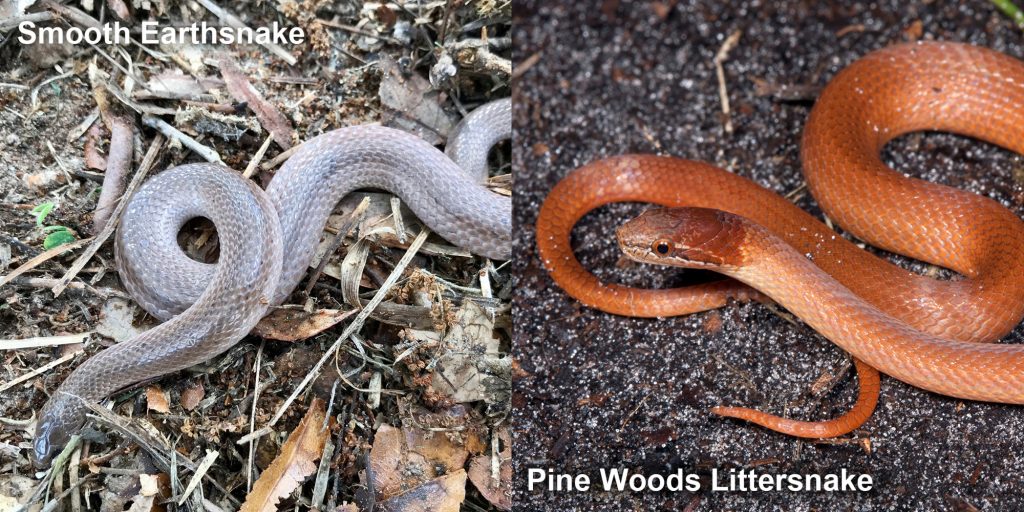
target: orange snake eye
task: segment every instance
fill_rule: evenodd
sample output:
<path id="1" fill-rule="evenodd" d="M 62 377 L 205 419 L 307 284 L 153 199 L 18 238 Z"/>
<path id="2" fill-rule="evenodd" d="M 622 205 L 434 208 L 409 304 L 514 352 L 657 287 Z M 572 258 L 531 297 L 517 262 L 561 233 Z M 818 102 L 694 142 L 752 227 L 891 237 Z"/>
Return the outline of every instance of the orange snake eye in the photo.
<path id="1" fill-rule="evenodd" d="M 672 248 L 672 242 L 668 240 L 664 239 L 659 239 L 652 244 L 652 250 L 657 253 L 661 255 L 665 255 L 669 253 Z"/>

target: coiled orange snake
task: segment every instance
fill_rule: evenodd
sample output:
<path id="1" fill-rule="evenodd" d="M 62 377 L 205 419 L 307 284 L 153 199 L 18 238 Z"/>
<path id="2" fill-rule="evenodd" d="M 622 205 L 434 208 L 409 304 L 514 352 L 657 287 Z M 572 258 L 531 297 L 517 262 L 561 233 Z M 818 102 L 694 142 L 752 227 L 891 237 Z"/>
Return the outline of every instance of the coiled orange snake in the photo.
<path id="1" fill-rule="evenodd" d="M 988 344 L 1010 332 L 1024 316 L 1024 222 L 992 199 L 905 176 L 887 167 L 878 156 L 884 144 L 903 133 L 925 130 L 946 131 L 974 137 L 1024 154 L 1024 63 L 995 51 L 958 43 L 920 42 L 893 46 L 868 54 L 841 71 L 826 87 L 813 108 L 804 131 L 801 152 L 806 183 L 825 213 L 852 235 L 874 246 L 956 271 L 964 278 L 942 281 L 915 274 L 864 251 L 788 201 L 746 179 L 707 164 L 669 157 L 626 155 L 595 162 L 573 171 L 550 192 L 539 213 L 536 235 L 541 259 L 556 283 L 581 303 L 613 314 L 647 317 L 681 315 L 722 307 L 729 300 L 772 299 L 851 354 L 857 364 L 861 390 L 857 403 L 849 413 L 828 422 L 793 421 L 746 408 L 716 407 L 713 413 L 745 419 L 799 437 L 832 437 L 852 431 L 869 418 L 878 400 L 878 370 L 907 383 L 940 394 L 967 399 L 1024 404 L 1024 345 Z M 587 212 L 604 204 L 627 201 L 651 203 L 670 208 L 648 211 L 618 231 L 619 245 L 629 257 L 642 261 L 715 270 L 733 279 L 685 288 L 650 290 L 603 283 L 582 267 L 573 254 L 569 237 L 574 224 Z"/>

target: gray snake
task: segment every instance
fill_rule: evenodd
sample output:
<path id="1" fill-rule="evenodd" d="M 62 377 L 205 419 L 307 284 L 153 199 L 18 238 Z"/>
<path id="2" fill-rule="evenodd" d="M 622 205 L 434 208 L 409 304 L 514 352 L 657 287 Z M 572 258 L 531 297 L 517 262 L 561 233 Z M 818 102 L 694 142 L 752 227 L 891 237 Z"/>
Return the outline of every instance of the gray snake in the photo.
<path id="1" fill-rule="evenodd" d="M 114 246 L 118 271 L 129 293 L 145 310 L 165 323 L 100 352 L 83 363 L 62 383 L 41 411 L 34 441 L 35 464 L 45 466 L 83 425 L 88 402 L 96 402 L 119 390 L 197 364 L 227 350 L 245 336 L 273 305 L 282 303 L 305 274 L 329 214 L 340 199 L 351 191 L 368 188 L 387 190 L 402 198 L 419 219 L 442 237 L 480 256 L 509 260 L 511 253 L 511 199 L 491 192 L 480 182 L 487 177 L 487 153 L 494 143 L 511 135 L 511 99 L 502 99 L 483 105 L 465 118 L 455 130 L 444 153 L 412 134 L 381 126 L 357 126 L 334 130 L 306 141 L 275 175 L 266 191 L 224 166 L 206 163 L 181 165 L 150 178 L 130 199 L 119 224 Z M 178 246 L 175 238 L 186 221 L 201 216 L 212 220 L 222 243 L 217 264 L 206 264 L 190 259 Z"/>

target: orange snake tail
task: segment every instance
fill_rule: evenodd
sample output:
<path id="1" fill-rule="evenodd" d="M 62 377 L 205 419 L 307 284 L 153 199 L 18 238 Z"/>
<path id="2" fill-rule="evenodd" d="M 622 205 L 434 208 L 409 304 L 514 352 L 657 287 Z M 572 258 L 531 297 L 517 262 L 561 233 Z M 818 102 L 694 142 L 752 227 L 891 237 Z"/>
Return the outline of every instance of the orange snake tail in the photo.
<path id="1" fill-rule="evenodd" d="M 854 358 L 859 384 L 859 392 L 857 400 L 851 410 L 836 418 L 825 421 L 802 421 L 785 418 L 749 408 L 720 406 L 712 407 L 711 412 L 720 416 L 741 419 L 781 433 L 797 437 L 817 439 L 835 437 L 849 433 L 863 425 L 871 416 L 877 404 L 880 388 L 880 375 L 877 370 Z"/>

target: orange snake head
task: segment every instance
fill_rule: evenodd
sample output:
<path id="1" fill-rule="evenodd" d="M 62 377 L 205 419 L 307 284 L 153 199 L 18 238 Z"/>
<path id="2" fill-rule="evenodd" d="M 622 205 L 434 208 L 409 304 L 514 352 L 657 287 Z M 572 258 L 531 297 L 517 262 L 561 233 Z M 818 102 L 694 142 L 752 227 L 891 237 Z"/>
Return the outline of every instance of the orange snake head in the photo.
<path id="1" fill-rule="evenodd" d="M 654 208 L 627 222 L 616 231 L 619 247 L 629 258 L 642 262 L 691 268 L 718 270 L 741 266 L 743 262 L 742 244 L 745 238 L 745 224 L 743 218 L 719 210 L 690 207 L 678 208 Z"/>

